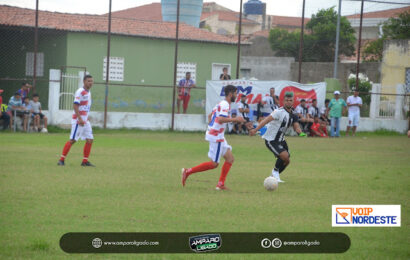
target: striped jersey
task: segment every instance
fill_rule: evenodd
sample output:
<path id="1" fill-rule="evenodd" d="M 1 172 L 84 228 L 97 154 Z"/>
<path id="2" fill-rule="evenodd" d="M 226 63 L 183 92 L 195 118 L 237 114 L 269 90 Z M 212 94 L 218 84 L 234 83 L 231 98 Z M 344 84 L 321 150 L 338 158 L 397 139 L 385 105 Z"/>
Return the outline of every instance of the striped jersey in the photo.
<path id="1" fill-rule="evenodd" d="M 85 123 L 88 121 L 88 113 L 90 112 L 91 102 L 91 92 L 82 87 L 83 88 L 80 88 L 75 92 L 74 103 L 79 105 L 79 113 Z M 77 123 L 77 116 L 75 112 L 76 111 L 73 111 L 72 122 L 73 124 Z"/>
<path id="2" fill-rule="evenodd" d="M 278 109 L 276 109 L 272 112 L 270 116 L 272 116 L 274 120 L 268 123 L 266 133 L 261 137 L 268 141 L 271 141 L 280 142 L 284 141 L 285 134 L 289 127 L 294 125 L 293 124 L 297 122 L 298 122 L 298 116 L 291 111 L 290 114 L 286 109 L 282 107 Z"/>
<path id="3" fill-rule="evenodd" d="M 300 104 L 295 108 L 295 112 L 298 114 L 300 114 L 304 117 L 307 117 L 308 111 L 308 109 L 307 108 L 302 106 Z"/>
<path id="4" fill-rule="evenodd" d="M 308 110 L 308 114 L 309 114 L 313 117 L 317 116 L 318 117 L 320 116 L 320 112 L 318 107 L 313 107 L 315 106 L 311 105 Z"/>
<path id="5" fill-rule="evenodd" d="M 225 123 L 219 123 L 218 121 L 218 117 L 225 117 L 229 118 L 230 108 L 230 104 L 225 100 L 223 100 L 220 102 L 213 108 L 211 117 L 211 121 L 209 122 L 205 138 L 207 141 L 216 142 L 225 142 L 224 133 L 227 124 Z"/>

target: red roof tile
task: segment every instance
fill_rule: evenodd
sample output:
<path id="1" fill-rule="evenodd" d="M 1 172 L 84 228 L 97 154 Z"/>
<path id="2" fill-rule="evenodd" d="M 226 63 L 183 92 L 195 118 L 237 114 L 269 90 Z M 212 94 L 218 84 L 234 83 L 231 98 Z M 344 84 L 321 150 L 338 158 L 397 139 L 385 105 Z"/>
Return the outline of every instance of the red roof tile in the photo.
<path id="1" fill-rule="evenodd" d="M 118 11 L 112 12 L 112 17 L 123 18 L 128 18 L 141 20 L 156 21 L 162 21 L 161 4 L 162 3 L 152 3 L 145 5 L 136 7 L 122 10 Z M 104 14 L 107 15 L 109 14 Z"/>
<path id="2" fill-rule="evenodd" d="M 405 11 L 409 11 L 410 13 L 410 6 L 407 7 L 399 8 L 398 8 L 386 10 L 378 11 L 373 12 L 363 13 L 363 18 L 385 18 L 398 17 L 399 14 L 405 12 Z M 347 16 L 345 17 L 349 19 L 354 18 L 360 18 L 360 14 L 361 13 Z"/>
<path id="3" fill-rule="evenodd" d="M 88 32 L 107 33 L 108 23 L 106 16 L 61 13 L 44 11 L 39 11 L 39 28 L 51 29 L 69 31 Z M 112 18 L 112 28 L 111 30 L 113 34 L 154 38 L 175 39 L 175 34 L 176 24 L 171 22 L 163 22 L 147 21 L 119 18 Z M 4 5 L 0 5 L 0 25 L 13 26 L 34 27 L 35 14 L 35 10 L 13 7 Z M 185 24 L 181 22 L 179 36 L 181 40 L 235 44 L 236 40 L 214 33 Z"/>
<path id="4" fill-rule="evenodd" d="M 239 23 L 239 12 L 227 11 L 216 11 L 212 12 L 203 12 L 201 16 L 201 22 L 209 16 L 218 15 L 218 20 L 223 21 L 228 21 L 235 22 Z M 258 24 L 258 22 L 248 19 L 244 18 L 244 14 L 242 17 L 242 23 L 245 24 Z"/>

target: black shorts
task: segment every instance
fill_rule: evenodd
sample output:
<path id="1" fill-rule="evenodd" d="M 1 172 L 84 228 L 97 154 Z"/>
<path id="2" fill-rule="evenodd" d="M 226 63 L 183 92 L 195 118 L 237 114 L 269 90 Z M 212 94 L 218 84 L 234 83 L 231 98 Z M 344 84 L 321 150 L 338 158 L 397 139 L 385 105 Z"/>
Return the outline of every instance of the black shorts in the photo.
<path id="1" fill-rule="evenodd" d="M 44 114 L 40 113 L 34 113 L 33 111 L 32 116 L 33 117 L 37 115 L 39 115 L 42 120 L 44 118 Z"/>
<path id="2" fill-rule="evenodd" d="M 274 157 L 279 157 L 279 154 L 283 152 L 283 151 L 287 151 L 289 154 L 290 155 L 286 141 L 278 142 L 274 141 L 269 141 L 265 140 L 266 147 L 276 156 Z"/>

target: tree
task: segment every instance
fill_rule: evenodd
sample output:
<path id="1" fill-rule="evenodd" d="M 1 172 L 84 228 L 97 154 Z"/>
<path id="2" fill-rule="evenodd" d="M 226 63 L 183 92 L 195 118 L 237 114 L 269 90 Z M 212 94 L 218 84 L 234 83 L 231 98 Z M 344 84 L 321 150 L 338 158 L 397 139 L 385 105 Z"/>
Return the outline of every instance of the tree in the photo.
<path id="1" fill-rule="evenodd" d="M 366 45 L 362 55 L 363 61 L 381 61 L 383 52 L 383 43 L 385 40 L 398 39 L 410 39 L 410 12 L 407 11 L 402 13 L 396 18 L 390 18 L 382 24 L 382 34 L 379 39 L 370 42 Z"/>
<path id="2" fill-rule="evenodd" d="M 311 19 L 306 25 L 306 32 L 304 35 L 303 61 L 319 61 L 326 62 L 334 60 L 335 45 L 337 21 L 337 13 L 332 6 L 332 8 L 319 10 L 317 14 L 312 15 Z M 299 57 L 299 49 L 300 31 L 289 32 L 283 29 L 276 28 L 271 30 L 268 39 L 272 49 L 276 54 L 278 56 L 289 56 L 298 59 Z M 354 31 L 349 22 L 345 17 L 341 17 L 340 26 L 339 49 L 339 54 L 350 56 L 354 54 L 355 49 L 354 45 L 356 40 L 354 35 Z"/>

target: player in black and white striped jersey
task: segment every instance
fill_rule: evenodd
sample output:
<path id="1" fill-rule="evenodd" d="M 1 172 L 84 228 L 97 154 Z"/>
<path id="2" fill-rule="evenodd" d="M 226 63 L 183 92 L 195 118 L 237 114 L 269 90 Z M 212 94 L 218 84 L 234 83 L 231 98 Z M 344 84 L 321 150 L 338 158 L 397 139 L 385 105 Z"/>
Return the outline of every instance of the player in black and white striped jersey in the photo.
<path id="1" fill-rule="evenodd" d="M 279 174 L 283 172 L 290 162 L 290 156 L 288 146 L 285 140 L 285 133 L 291 125 L 299 136 L 305 137 L 306 135 L 300 128 L 298 121 L 298 116 L 293 111 L 293 104 L 294 100 L 293 96 L 293 92 L 286 92 L 284 99 L 284 106 L 278 109 L 275 109 L 272 113 L 259 123 L 257 127 L 249 131 L 251 136 L 255 135 L 263 126 L 268 125 L 265 134 L 261 137 L 265 139 L 265 143 L 267 147 L 275 156 L 277 158 L 275 166 L 272 172 L 272 176 L 276 178 L 279 182 L 283 182 L 280 178 Z"/>

